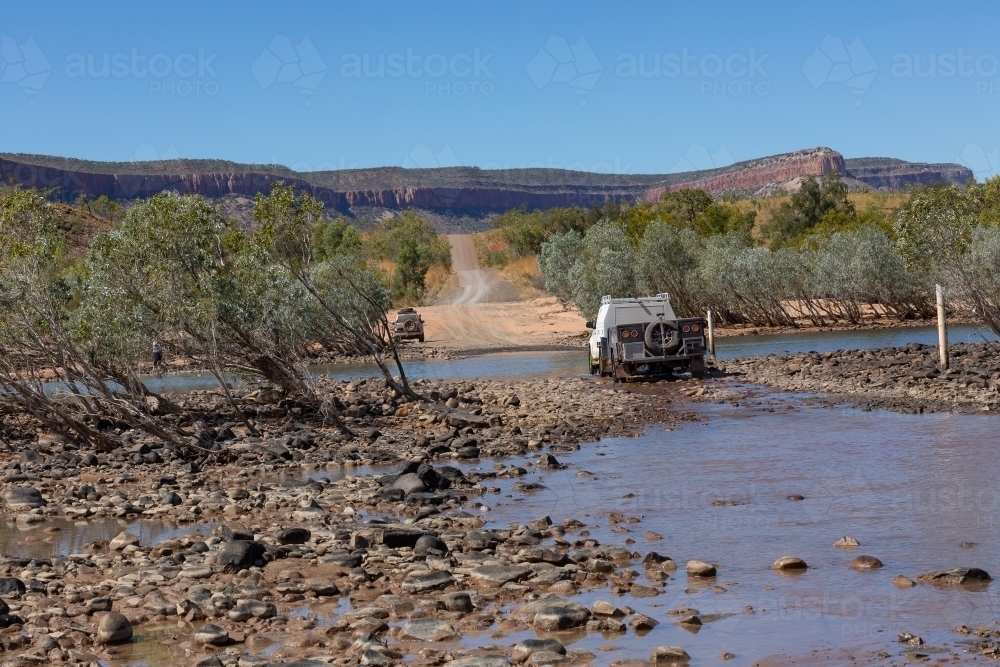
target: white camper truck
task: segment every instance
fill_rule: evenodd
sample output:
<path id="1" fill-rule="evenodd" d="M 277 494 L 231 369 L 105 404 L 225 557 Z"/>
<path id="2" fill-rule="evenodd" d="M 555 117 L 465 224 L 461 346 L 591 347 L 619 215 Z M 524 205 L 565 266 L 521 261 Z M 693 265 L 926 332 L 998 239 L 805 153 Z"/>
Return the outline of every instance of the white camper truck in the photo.
<path id="1" fill-rule="evenodd" d="M 588 322 L 587 327 L 593 329 L 589 342 L 590 350 L 590 372 L 623 381 L 671 375 L 675 369 L 686 370 L 696 377 L 701 377 L 705 371 L 704 356 L 706 351 L 705 324 L 701 318 L 677 319 L 666 294 L 659 294 L 654 297 L 628 298 L 603 297 L 596 322 Z"/>

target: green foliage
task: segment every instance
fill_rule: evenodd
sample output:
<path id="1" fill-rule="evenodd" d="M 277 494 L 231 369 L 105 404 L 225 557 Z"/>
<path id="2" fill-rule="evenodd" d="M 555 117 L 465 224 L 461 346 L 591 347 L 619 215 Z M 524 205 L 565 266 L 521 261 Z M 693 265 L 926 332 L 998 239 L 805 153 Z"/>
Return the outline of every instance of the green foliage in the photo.
<path id="1" fill-rule="evenodd" d="M 397 301 L 408 300 L 418 301 L 423 294 L 426 274 L 432 266 L 439 265 L 451 268 L 451 248 L 447 240 L 439 236 L 431 225 L 412 212 L 406 211 L 403 215 L 384 222 L 372 237 L 372 249 L 377 258 L 394 261 L 396 266 L 392 282 L 392 294 Z"/>
<path id="2" fill-rule="evenodd" d="M 130 207 L 121 226 L 95 238 L 87 258 L 88 287 L 80 325 L 81 338 L 91 356 L 109 367 L 129 363 L 150 340 L 160 339 L 177 354 L 203 362 L 214 368 L 260 375 L 291 392 L 305 389 L 295 365 L 313 317 L 304 294 L 269 257 L 264 248 L 237 228 L 201 197 L 164 192 Z M 304 252 L 288 229 L 270 230 L 287 250 Z"/>
<path id="3" fill-rule="evenodd" d="M 856 213 L 853 205 L 847 197 L 848 189 L 841 179 L 839 173 L 834 171 L 825 174 L 819 183 L 814 177 L 808 177 L 803 181 L 799 191 L 793 194 L 788 202 L 783 202 L 774 213 L 766 226 L 765 232 L 773 248 L 790 244 L 822 223 L 827 227 L 840 228 L 851 224 Z"/>
<path id="4" fill-rule="evenodd" d="M 542 243 L 538 259 L 539 268 L 544 277 L 546 290 L 556 295 L 562 303 L 567 304 L 572 301 L 573 293 L 573 286 L 570 280 L 570 272 L 582 253 L 583 237 L 577 230 L 567 232 L 553 236 L 549 241 Z"/>
<path id="5" fill-rule="evenodd" d="M 680 224 L 687 227 L 694 227 L 696 218 L 702 214 L 713 202 L 711 195 L 701 189 L 681 189 L 681 190 L 665 192 L 659 205 L 663 213 L 671 215 Z"/>
<path id="6" fill-rule="evenodd" d="M 355 227 L 348 223 L 344 217 L 338 217 L 331 220 L 320 220 L 314 223 L 311 232 L 311 240 L 313 256 L 316 261 L 326 261 L 338 255 L 358 255 L 362 249 L 362 237 Z"/>
<path id="7" fill-rule="evenodd" d="M 749 233 L 753 228 L 756 217 L 756 211 L 750 211 L 742 213 L 733 205 L 714 203 L 709 204 L 695 216 L 690 226 L 701 236 L 708 236 L 733 232 Z"/>

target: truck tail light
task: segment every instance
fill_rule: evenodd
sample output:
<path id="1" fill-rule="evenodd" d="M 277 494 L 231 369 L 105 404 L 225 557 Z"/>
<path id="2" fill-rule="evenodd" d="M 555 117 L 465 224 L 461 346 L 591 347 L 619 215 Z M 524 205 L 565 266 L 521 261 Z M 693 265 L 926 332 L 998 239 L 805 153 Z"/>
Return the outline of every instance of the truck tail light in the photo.
<path id="1" fill-rule="evenodd" d="M 684 325 L 683 328 L 683 332 L 686 333 L 690 332 L 691 330 L 691 326 L 689 325 Z"/>

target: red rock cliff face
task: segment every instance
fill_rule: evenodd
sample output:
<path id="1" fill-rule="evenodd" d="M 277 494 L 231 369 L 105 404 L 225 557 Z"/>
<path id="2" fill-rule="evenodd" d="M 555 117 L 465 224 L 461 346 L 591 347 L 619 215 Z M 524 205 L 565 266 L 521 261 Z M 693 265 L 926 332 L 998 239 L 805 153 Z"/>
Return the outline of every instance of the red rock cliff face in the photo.
<path id="1" fill-rule="evenodd" d="M 24 187 L 57 188 L 64 199 L 73 199 L 82 193 L 93 199 L 102 195 L 112 199 L 145 198 L 157 193 L 170 190 L 213 197 L 235 194 L 251 197 L 260 192 L 268 193 L 275 182 L 282 181 L 310 193 L 329 207 L 342 210 L 356 206 L 381 207 L 395 209 L 411 207 L 415 208 L 502 211 L 524 205 L 529 209 L 574 206 L 587 206 L 610 199 L 633 200 L 642 193 L 642 188 L 631 186 L 600 186 L 564 187 L 524 186 L 520 188 L 480 187 L 456 188 L 405 187 L 388 189 L 339 191 L 314 185 L 304 180 L 254 172 L 147 175 L 90 173 L 46 167 L 0 159 L 0 176 L 5 182 L 11 176 Z"/>
<path id="2" fill-rule="evenodd" d="M 837 152 L 827 149 L 814 149 L 762 159 L 733 170 L 669 186 L 648 190 L 645 196 L 646 200 L 652 203 L 662 198 L 664 192 L 685 189 L 701 189 L 714 194 L 730 191 L 741 192 L 756 191 L 767 186 L 788 181 L 807 175 L 821 176 L 836 169 L 841 174 L 845 173 L 844 158 Z"/>

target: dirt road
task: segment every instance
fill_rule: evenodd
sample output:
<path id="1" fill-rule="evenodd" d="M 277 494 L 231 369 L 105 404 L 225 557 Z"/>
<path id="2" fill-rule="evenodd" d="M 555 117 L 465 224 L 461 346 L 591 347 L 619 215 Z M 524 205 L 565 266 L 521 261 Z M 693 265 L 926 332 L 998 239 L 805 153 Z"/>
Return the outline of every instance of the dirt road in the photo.
<path id="1" fill-rule="evenodd" d="M 426 343 L 428 347 L 452 350 L 478 350 L 528 348 L 571 345 L 582 346 L 588 332 L 583 319 L 576 310 L 563 308 L 554 297 L 550 297 L 520 302 L 490 302 L 489 298 L 503 282 L 498 272 L 480 267 L 472 235 L 448 235 L 452 248 L 452 267 L 457 276 L 459 289 L 454 291 L 446 304 L 420 307 L 420 311 L 425 321 Z"/>

